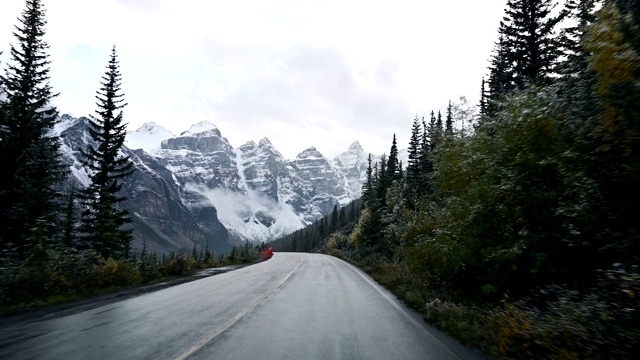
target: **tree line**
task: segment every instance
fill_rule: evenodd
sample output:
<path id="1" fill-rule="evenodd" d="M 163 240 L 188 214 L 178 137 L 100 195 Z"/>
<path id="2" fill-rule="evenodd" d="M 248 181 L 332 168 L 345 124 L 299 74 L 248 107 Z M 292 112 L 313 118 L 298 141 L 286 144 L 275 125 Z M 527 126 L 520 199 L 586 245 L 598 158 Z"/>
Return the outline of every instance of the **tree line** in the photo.
<path id="1" fill-rule="evenodd" d="M 450 103 L 443 117 L 439 113 L 413 120 L 408 159 L 405 169 L 398 161 L 395 135 L 388 155 L 369 162 L 362 198 L 363 211 L 351 233 L 328 235 L 321 243 L 329 252 L 359 263 L 438 326 L 489 353 L 506 358 L 633 358 L 640 350 L 640 309 L 636 297 L 640 290 L 640 230 L 634 210 L 640 199 L 640 2 L 636 0 L 567 0 L 562 6 L 551 0 L 508 0 L 486 76 L 481 82 L 481 99 L 475 115 L 464 111 L 460 103 Z"/>
<path id="2" fill-rule="evenodd" d="M 3 224 L 0 228 L 0 305 L 13 307 L 61 295 L 81 296 L 107 288 L 132 285 L 166 276 L 181 275 L 197 269 L 215 266 L 218 262 L 207 246 L 190 254 L 172 253 L 160 257 L 147 251 L 146 242 L 138 253 L 131 249 L 132 234 L 130 214 L 120 206 L 126 199 L 121 191 L 124 179 L 133 174 L 134 168 L 128 155 L 122 151 L 126 133 L 123 111 L 126 104 L 121 88 L 120 66 L 114 45 L 96 93 L 96 111 L 88 118 L 88 145 L 81 150 L 80 162 L 90 176 L 87 188 L 68 189 L 70 173 L 62 158 L 60 140 L 53 131 L 60 121 L 56 107 L 52 103 L 57 95 L 50 85 L 49 45 L 44 39 L 46 27 L 45 10 L 41 0 L 27 0 L 14 31 L 15 44 L 10 45 L 9 60 L 0 79 L 0 213 Z M 244 261 L 251 257 L 243 252 L 243 257 L 230 259 L 231 263 Z"/>

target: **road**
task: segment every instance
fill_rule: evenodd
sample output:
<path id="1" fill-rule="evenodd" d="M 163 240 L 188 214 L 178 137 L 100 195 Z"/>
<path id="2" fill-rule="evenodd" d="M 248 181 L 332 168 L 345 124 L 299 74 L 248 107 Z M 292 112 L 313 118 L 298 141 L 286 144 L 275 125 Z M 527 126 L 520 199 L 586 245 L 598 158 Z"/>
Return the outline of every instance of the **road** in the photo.
<path id="1" fill-rule="evenodd" d="M 479 358 L 478 354 L 432 328 L 364 273 L 346 262 L 329 256 L 317 254 L 277 253 L 271 260 L 230 272 L 179 285 L 89 310 L 61 317 L 49 316 L 0 325 L 0 359 L 291 359 L 466 359 Z"/>

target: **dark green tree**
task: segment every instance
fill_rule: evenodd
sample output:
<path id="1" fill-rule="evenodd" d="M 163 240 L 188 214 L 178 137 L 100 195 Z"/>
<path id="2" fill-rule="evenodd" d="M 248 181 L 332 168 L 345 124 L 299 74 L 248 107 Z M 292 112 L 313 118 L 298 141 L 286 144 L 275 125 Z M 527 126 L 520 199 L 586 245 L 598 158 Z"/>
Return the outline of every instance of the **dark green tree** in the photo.
<path id="1" fill-rule="evenodd" d="M 494 115 L 502 98 L 517 89 L 522 89 L 527 84 L 546 85 L 550 83 L 555 73 L 559 71 L 558 66 L 562 42 L 556 34 L 556 27 L 566 14 L 565 10 L 554 15 L 555 2 L 551 0 L 508 0 L 503 19 L 500 23 L 498 31 L 498 40 L 495 44 L 489 67 L 488 92 L 483 115 Z"/>
<path id="2" fill-rule="evenodd" d="M 337 230 L 339 226 L 338 219 L 339 213 L 337 204 L 335 204 L 332 211 L 331 216 L 329 227 L 331 233 L 335 232 Z"/>
<path id="3" fill-rule="evenodd" d="M 449 138 L 453 136 L 453 107 L 451 101 L 449 101 L 447 108 L 447 110 L 445 122 L 445 127 L 444 134 L 445 138 Z"/>
<path id="4" fill-rule="evenodd" d="M 420 170 L 420 184 L 418 189 L 418 193 L 423 196 L 433 194 L 433 169 L 432 154 L 435 149 L 434 144 L 430 137 L 434 135 L 435 122 L 435 118 L 432 110 L 431 115 L 431 121 L 428 127 L 423 119 L 423 132 L 419 158 Z"/>
<path id="5" fill-rule="evenodd" d="M 595 7 L 601 0 L 567 0 L 565 4 L 565 10 L 568 18 L 572 20 L 572 25 L 563 29 L 560 40 L 564 54 L 564 60 L 560 65 L 559 72 L 566 78 L 572 78 L 583 77 L 590 72 L 588 66 L 589 53 L 583 47 L 581 43 L 583 40 L 587 30 L 596 20 L 595 11 Z"/>
<path id="6" fill-rule="evenodd" d="M 399 180 L 402 176 L 402 172 L 398 158 L 398 152 L 396 136 L 394 133 L 392 144 L 388 158 L 386 167 L 387 173 L 387 177 L 391 180 L 389 181 L 394 181 Z"/>
<path id="7" fill-rule="evenodd" d="M 408 163 L 406 171 L 407 194 L 406 195 L 409 200 L 410 198 L 410 203 L 418 195 L 421 179 L 421 168 L 420 159 L 422 135 L 420 123 L 417 115 L 412 125 L 411 136 L 408 149 Z"/>
<path id="8" fill-rule="evenodd" d="M 97 93 L 97 104 L 96 116 L 91 116 L 89 132 L 94 144 L 90 144 L 84 152 L 83 165 L 90 169 L 92 184 L 81 194 L 84 207 L 82 217 L 82 231 L 86 245 L 94 249 L 105 258 L 112 257 L 128 257 L 131 238 L 131 230 L 123 229 L 123 225 L 131 222 L 128 212 L 117 205 L 127 199 L 118 194 L 122 187 L 122 179 L 133 173 L 133 165 L 128 157 L 121 154 L 121 150 L 124 142 L 126 133 L 122 110 L 125 106 L 120 87 L 121 77 L 115 47 L 114 45 L 100 89 Z"/>
<path id="9" fill-rule="evenodd" d="M 5 102 L 0 102 L 0 165 L 2 172 L 0 179 L 0 215 L 4 224 L 0 229 L 0 252 L 10 248 L 22 260 L 32 245 L 32 230 L 44 225 L 49 235 L 57 233 L 55 225 L 59 214 L 59 194 L 55 186 L 63 180 L 66 173 L 60 159 L 58 138 L 49 135 L 57 120 L 57 109 L 50 104 L 55 95 L 49 83 L 49 46 L 44 40 L 46 22 L 44 9 L 40 0 L 27 0 L 25 9 L 19 19 L 14 34 L 18 44 L 10 47 L 10 61 L 4 74 L 0 79 L 6 98 Z"/>

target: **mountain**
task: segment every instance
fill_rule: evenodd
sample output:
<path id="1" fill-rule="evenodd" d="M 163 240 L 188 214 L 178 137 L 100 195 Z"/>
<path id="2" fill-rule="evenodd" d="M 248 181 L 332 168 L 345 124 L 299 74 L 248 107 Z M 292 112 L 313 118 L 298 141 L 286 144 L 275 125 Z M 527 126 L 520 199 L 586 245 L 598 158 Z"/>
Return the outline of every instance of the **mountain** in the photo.
<path id="1" fill-rule="evenodd" d="M 143 150 L 131 150 L 125 147 L 121 153 L 130 156 L 135 168 L 134 174 L 124 180 L 123 193 L 127 196 L 127 200 L 123 205 L 130 213 L 133 219 L 134 239 L 132 247 L 140 249 L 145 241 L 149 250 L 159 252 L 182 251 L 190 251 L 196 243 L 201 249 L 206 246 L 218 253 L 228 252 L 234 242 L 230 239 L 227 229 L 217 220 L 217 210 L 207 198 L 182 186 L 171 172 Z M 81 189 L 91 183 L 86 169 L 80 165 L 81 150 L 87 147 L 91 139 L 88 132 L 88 118 L 75 118 L 63 114 L 58 125 L 54 128 L 53 133 L 60 137 L 63 160 L 69 167 L 71 176 L 65 185 L 68 191 Z"/>
<path id="2" fill-rule="evenodd" d="M 332 160 L 327 159 L 314 146 L 304 150 L 293 160 L 286 160 L 267 138 L 234 148 L 213 123 L 199 122 L 177 136 L 157 124 L 147 123 L 135 131 L 128 133 L 123 153 L 130 156 L 135 166 L 136 172 L 124 182 L 123 190 L 129 198 L 124 205 L 134 217 L 134 247 L 141 247 L 143 240 L 154 251 L 190 250 L 195 242 L 200 246 L 207 244 L 216 251 L 223 252 L 239 241 L 266 242 L 301 228 L 330 212 L 335 204 L 344 205 L 361 195 L 360 183 L 367 166 L 367 154 L 356 141 L 347 151 Z M 87 119 L 63 115 L 54 133 L 61 138 L 63 154 L 72 174 L 67 186 L 78 189 L 89 185 L 89 175 L 79 162 L 80 150 L 88 145 Z"/>
<path id="3" fill-rule="evenodd" d="M 362 193 L 362 185 L 366 178 L 366 170 L 368 166 L 368 153 L 366 153 L 358 141 L 351 144 L 347 151 L 340 154 L 333 159 L 335 166 L 340 169 L 345 176 L 348 182 L 347 186 L 351 194 L 358 195 Z M 373 156 L 372 161 L 376 160 Z"/>
<path id="4" fill-rule="evenodd" d="M 127 133 L 125 144 L 131 150 L 142 149 L 149 154 L 153 154 L 161 148 L 161 142 L 164 140 L 175 137 L 175 135 L 161 126 L 152 122 L 149 122 L 144 124 L 137 130 Z"/>

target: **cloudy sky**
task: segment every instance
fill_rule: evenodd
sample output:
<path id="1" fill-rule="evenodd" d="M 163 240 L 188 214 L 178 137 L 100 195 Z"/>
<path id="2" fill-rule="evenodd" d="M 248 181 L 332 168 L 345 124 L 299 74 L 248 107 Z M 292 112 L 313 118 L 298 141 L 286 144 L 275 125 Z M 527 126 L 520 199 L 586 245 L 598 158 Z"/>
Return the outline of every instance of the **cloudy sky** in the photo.
<path id="1" fill-rule="evenodd" d="M 118 50 L 126 102 L 125 119 L 133 131 L 146 122 L 156 122 L 176 134 L 186 130 L 193 124 L 206 120 L 214 123 L 235 148 L 248 141 L 267 137 L 285 157 L 292 158 L 311 145 L 330 158 L 345 150 L 355 140 L 359 140 L 365 150 L 376 153 L 388 152 L 393 132 L 397 134 L 400 147 L 406 147 L 414 115 L 425 116 L 432 110 L 444 110 L 448 101 L 464 94 L 472 103 L 476 102 L 506 0 L 409 1 L 257 0 L 44 0 L 48 25 L 45 39 L 51 46 L 51 85 L 60 95 L 54 103 L 62 113 L 85 116 L 94 111 L 94 97 L 114 43 Z M 11 33 L 24 6 L 24 0 L 0 0 L 0 7 L 0 65 L 4 70 L 10 43 L 16 43 Z"/>

